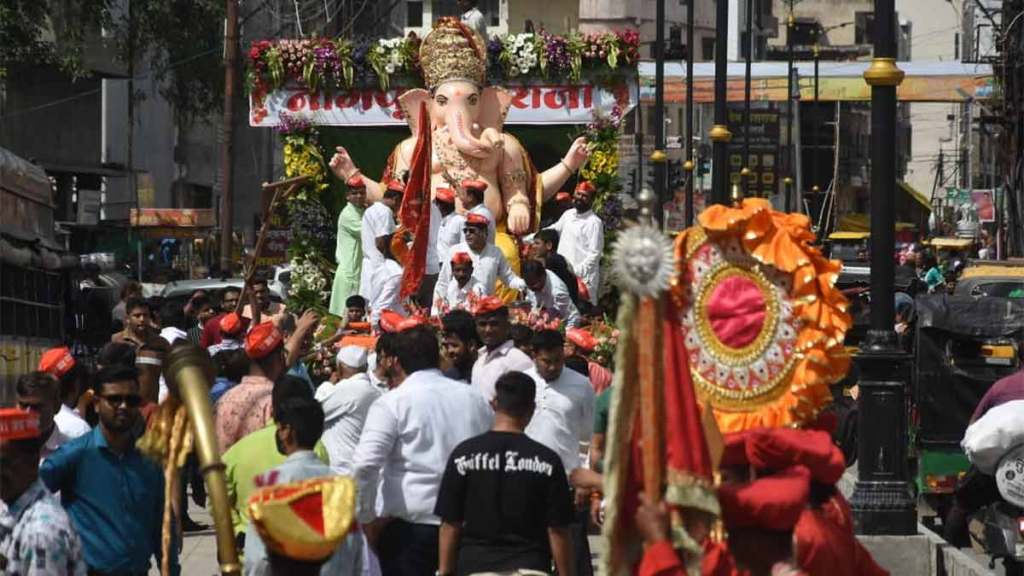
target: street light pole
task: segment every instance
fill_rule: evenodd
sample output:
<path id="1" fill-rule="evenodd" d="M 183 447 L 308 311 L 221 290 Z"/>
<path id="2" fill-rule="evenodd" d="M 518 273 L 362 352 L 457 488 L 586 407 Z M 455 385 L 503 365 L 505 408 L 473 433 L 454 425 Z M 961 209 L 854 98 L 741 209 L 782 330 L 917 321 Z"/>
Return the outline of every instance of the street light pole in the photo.
<path id="1" fill-rule="evenodd" d="M 811 190 L 814 194 L 818 193 L 820 189 L 818 183 L 818 146 L 817 137 L 819 125 L 817 121 L 819 117 L 819 65 L 820 59 L 818 42 L 816 41 L 813 47 L 814 73 L 813 96 L 814 105 L 809 124 L 812 129 L 808 134 L 810 136 L 812 176 L 811 181 L 812 186 Z"/>
<path id="2" fill-rule="evenodd" d="M 694 223 L 694 187 L 695 167 L 693 151 L 694 119 L 693 94 L 694 90 L 693 79 L 693 68 L 695 55 L 694 40 L 694 5 L 697 0 L 687 0 L 687 32 L 686 93 L 686 138 L 684 145 L 686 152 L 686 160 L 684 164 L 684 169 L 687 173 L 686 179 L 685 202 L 685 221 L 687 228 Z"/>
<path id="3" fill-rule="evenodd" d="M 220 227 L 221 231 L 220 254 L 220 262 L 221 274 L 231 275 L 232 261 L 233 204 L 233 150 L 234 140 L 233 135 L 234 105 L 238 50 L 238 0 L 226 0 L 226 20 L 224 44 L 225 78 L 222 124 L 223 143 L 221 149 L 221 206 Z"/>
<path id="4" fill-rule="evenodd" d="M 727 54 L 728 2 L 724 0 L 717 0 L 716 5 L 716 26 L 715 51 L 714 124 L 708 134 L 713 143 L 713 169 L 711 203 L 718 204 L 729 204 L 728 173 L 728 144 L 732 136 L 728 128 L 727 105 Z"/>
<path id="5" fill-rule="evenodd" d="M 654 208 L 655 222 L 663 224 L 663 206 L 666 199 L 666 180 L 667 156 L 665 152 L 666 145 L 664 103 L 664 54 L 665 0 L 657 0 L 656 7 L 656 39 L 653 47 L 656 67 L 655 72 L 655 109 L 654 113 L 655 129 L 655 149 L 650 158 L 654 172 L 655 180 L 655 191 L 656 200 Z"/>
<path id="6" fill-rule="evenodd" d="M 874 0 L 875 26 L 874 57 L 864 76 L 872 91 L 871 158 L 872 169 L 870 202 L 871 294 L 870 327 L 856 360 L 861 372 L 858 401 L 858 478 L 851 501 L 856 531 L 860 534 L 908 535 L 916 533 L 916 506 L 910 495 L 906 465 L 907 441 L 907 418 L 905 399 L 909 356 L 898 347 L 894 325 L 895 201 L 896 155 L 894 149 L 897 106 L 896 90 L 905 75 L 896 65 L 896 33 L 894 0 Z"/>
<path id="7" fill-rule="evenodd" d="M 740 175 L 744 195 L 749 195 L 749 177 L 751 173 L 749 166 L 751 130 L 750 118 L 751 106 L 751 71 L 754 45 L 752 24 L 753 16 L 753 5 L 756 0 L 746 0 L 746 46 L 744 96 L 744 109 L 743 120 L 744 126 L 743 157 Z"/>
<path id="8" fill-rule="evenodd" d="M 792 203 L 794 175 L 793 170 L 795 164 L 793 140 L 793 106 L 794 54 L 793 35 L 795 20 L 793 14 L 793 0 L 790 0 L 790 12 L 787 22 L 787 58 L 788 62 L 787 71 L 787 104 L 786 108 L 787 124 L 786 131 L 787 135 L 786 172 L 787 176 L 784 180 L 784 210 L 788 213 L 792 211 Z"/>

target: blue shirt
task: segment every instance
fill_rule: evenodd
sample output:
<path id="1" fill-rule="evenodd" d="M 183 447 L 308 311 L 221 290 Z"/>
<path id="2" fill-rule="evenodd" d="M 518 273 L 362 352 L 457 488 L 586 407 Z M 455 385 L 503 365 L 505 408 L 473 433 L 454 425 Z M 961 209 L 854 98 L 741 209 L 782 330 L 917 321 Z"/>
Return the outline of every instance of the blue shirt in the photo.
<path id="1" fill-rule="evenodd" d="M 163 474 L 157 464 L 143 456 L 134 446 L 120 456 L 112 450 L 98 425 L 90 433 L 64 444 L 43 463 L 40 469 L 40 477 L 51 491 L 60 493 L 62 503 L 81 539 L 86 562 L 91 570 L 110 573 L 147 574 L 151 557 L 160 558 L 164 487 Z M 171 573 L 177 575 L 180 571 L 177 556 L 177 545 L 172 537 Z"/>

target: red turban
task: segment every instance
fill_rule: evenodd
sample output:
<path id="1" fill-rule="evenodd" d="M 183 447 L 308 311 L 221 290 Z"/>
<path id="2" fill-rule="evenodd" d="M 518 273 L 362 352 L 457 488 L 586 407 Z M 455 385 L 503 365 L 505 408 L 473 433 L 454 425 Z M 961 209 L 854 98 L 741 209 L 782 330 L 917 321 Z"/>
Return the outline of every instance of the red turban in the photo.
<path id="1" fill-rule="evenodd" d="M 815 482 L 827 485 L 834 485 L 842 476 L 845 469 L 845 462 L 841 450 L 834 445 L 829 435 L 821 431 L 778 428 L 774 429 L 757 430 L 748 437 L 746 450 L 751 466 L 760 469 L 781 469 L 796 465 L 806 467 Z"/>
<path id="2" fill-rule="evenodd" d="M 503 300 L 494 296 L 485 296 L 477 301 L 473 311 L 475 316 L 490 314 L 506 308 L 506 305 Z"/>
<path id="3" fill-rule="evenodd" d="M 404 193 L 405 185 L 400 181 L 395 179 L 391 179 L 387 184 L 387 190 L 392 191 Z"/>
<path id="4" fill-rule="evenodd" d="M 250 359 L 257 360 L 264 358 L 276 350 L 282 345 L 284 339 L 283 335 L 271 321 L 267 321 L 253 327 L 248 334 L 246 338 L 245 347 L 246 354 Z"/>
<path id="5" fill-rule="evenodd" d="M 0 441 L 14 440 L 34 438 L 38 437 L 40 433 L 39 429 L 38 416 L 36 413 L 18 408 L 4 408 L 0 410 Z"/>
<path id="6" fill-rule="evenodd" d="M 592 183 L 584 180 L 579 182 L 576 187 L 574 191 L 580 192 L 584 192 L 588 194 L 593 195 L 596 191 L 596 189 Z"/>
<path id="7" fill-rule="evenodd" d="M 462 187 L 466 189 L 471 189 L 484 191 L 488 188 L 488 184 L 485 181 L 477 179 L 468 179 L 461 182 Z"/>
<path id="8" fill-rule="evenodd" d="M 56 378 L 60 379 L 74 368 L 76 362 L 68 347 L 58 347 L 47 350 L 41 357 L 37 369 L 48 373 Z"/>
<path id="9" fill-rule="evenodd" d="M 346 185 L 351 189 L 365 189 L 366 187 L 365 183 L 362 177 L 357 173 L 346 180 Z"/>
<path id="10" fill-rule="evenodd" d="M 571 195 L 567 192 L 561 191 L 556 194 L 555 197 L 556 202 L 567 202 L 571 200 Z"/>
<path id="11" fill-rule="evenodd" d="M 239 314 L 235 312 L 230 312 L 221 317 L 219 324 L 220 332 L 225 335 L 232 336 L 238 335 L 243 330 L 243 321 Z"/>
<path id="12" fill-rule="evenodd" d="M 472 259 L 469 253 L 460 251 L 452 255 L 451 262 L 453 264 L 461 264 L 472 263 Z"/>
<path id="13" fill-rule="evenodd" d="M 438 188 L 435 192 L 435 200 L 445 203 L 450 204 L 454 203 L 455 199 L 454 192 L 449 188 Z"/>
<path id="14" fill-rule="evenodd" d="M 803 466 L 795 466 L 769 476 L 763 477 L 746 484 L 724 484 L 719 488 L 718 495 L 723 519 L 727 529 L 740 528 L 756 528 L 765 530 L 782 531 L 792 530 L 801 516 L 809 497 L 810 473 Z"/>
<path id="15" fill-rule="evenodd" d="M 479 213 L 471 212 L 466 215 L 466 224 L 477 226 L 488 226 L 490 222 L 488 218 L 484 215 Z"/>

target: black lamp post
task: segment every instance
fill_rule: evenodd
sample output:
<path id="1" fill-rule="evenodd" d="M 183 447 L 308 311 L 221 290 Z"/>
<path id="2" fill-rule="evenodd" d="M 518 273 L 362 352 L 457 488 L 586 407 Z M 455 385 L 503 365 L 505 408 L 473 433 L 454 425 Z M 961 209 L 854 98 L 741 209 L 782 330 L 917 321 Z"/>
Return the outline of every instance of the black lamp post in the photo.
<path id="1" fill-rule="evenodd" d="M 795 165 L 793 135 L 793 93 L 794 71 L 793 34 L 795 22 L 793 14 L 793 0 L 790 0 L 790 12 L 787 22 L 787 58 L 788 62 L 787 71 L 787 101 L 786 110 L 787 124 L 786 131 L 787 135 L 786 170 L 787 175 L 784 179 L 784 209 L 787 213 L 793 210 L 793 177 Z"/>
<path id="2" fill-rule="evenodd" d="M 650 157 L 655 179 L 655 191 L 656 200 L 654 208 L 655 222 L 663 222 L 662 210 L 666 197 L 666 180 L 667 156 L 665 152 L 666 147 L 664 93 L 664 54 L 665 0 L 656 0 L 656 40 L 653 46 L 655 62 L 655 109 L 654 113 L 655 129 L 655 148 Z"/>
<path id="3" fill-rule="evenodd" d="M 684 145 L 686 152 L 686 160 L 683 167 L 687 174 L 686 179 L 685 202 L 685 222 L 687 227 L 692 226 L 694 219 L 694 185 L 695 169 L 693 149 L 694 121 L 693 94 L 694 90 L 693 79 L 693 67 L 695 55 L 694 40 L 694 5 L 696 0 L 687 0 L 687 37 L 686 41 L 687 49 L 686 76 L 686 138 Z"/>
<path id="4" fill-rule="evenodd" d="M 812 164 L 811 192 L 817 194 L 820 189 L 818 183 L 818 132 L 819 124 L 817 120 L 819 117 L 819 63 L 820 59 L 818 42 L 816 41 L 813 47 L 814 77 L 813 90 L 813 100 L 814 104 L 810 125 L 813 129 L 808 133 L 811 137 L 811 166 Z"/>
<path id="5" fill-rule="evenodd" d="M 728 145 L 732 135 L 728 128 L 727 93 L 727 35 L 725 31 L 728 30 L 728 1 L 720 0 L 716 2 L 716 31 L 715 47 L 714 124 L 708 134 L 713 143 L 713 167 L 711 204 L 728 204 L 730 200 L 729 186 Z"/>
<path id="6" fill-rule="evenodd" d="M 744 94 L 744 111 L 743 118 L 744 126 L 743 157 L 740 175 L 742 191 L 749 196 L 749 177 L 751 173 L 749 166 L 751 130 L 750 120 L 751 104 L 751 71 L 754 45 L 753 38 L 753 5 L 756 0 L 746 0 L 746 46 Z"/>
<path id="7" fill-rule="evenodd" d="M 871 229 L 871 295 L 870 327 L 857 358 L 861 373 L 858 402 L 859 406 L 858 480 L 851 501 L 856 531 L 860 534 L 880 534 L 903 535 L 916 533 L 916 507 L 909 490 L 906 463 L 907 441 L 907 418 L 905 400 L 909 356 L 899 348 L 894 327 L 895 180 L 896 174 L 896 155 L 894 149 L 897 105 L 896 89 L 905 75 L 896 65 L 896 34 L 894 0 L 874 0 L 875 27 L 874 58 L 864 77 L 872 90 L 871 161 L 872 165 L 870 207 Z"/>

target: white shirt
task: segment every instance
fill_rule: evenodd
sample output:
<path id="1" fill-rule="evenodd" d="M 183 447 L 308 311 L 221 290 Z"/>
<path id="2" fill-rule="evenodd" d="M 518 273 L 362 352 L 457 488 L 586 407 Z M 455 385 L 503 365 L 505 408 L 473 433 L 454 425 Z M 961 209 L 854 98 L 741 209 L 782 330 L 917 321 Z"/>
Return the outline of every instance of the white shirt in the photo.
<path id="1" fill-rule="evenodd" d="M 580 452 L 580 444 L 589 444 L 593 431 L 593 419 L 595 395 L 588 378 L 567 367 L 563 367 L 560 375 L 556 380 L 549 382 L 544 380 L 534 368 L 527 372 L 536 382 L 536 407 L 533 417 L 525 431 L 528 436 L 556 452 L 562 459 L 566 472 L 581 467 Z"/>
<path id="2" fill-rule="evenodd" d="M 368 301 L 368 306 L 370 310 L 370 326 L 377 326 L 382 311 L 390 309 L 405 316 L 405 309 L 401 302 L 400 292 L 403 269 L 398 263 L 390 259 L 386 259 L 378 264 L 371 275 L 370 294 Z"/>
<path id="3" fill-rule="evenodd" d="M 90 432 L 91 428 L 85 420 L 70 408 L 62 403 L 60 409 L 54 417 L 56 428 L 60 430 L 63 435 L 70 439 L 77 438 Z"/>
<path id="4" fill-rule="evenodd" d="M 513 341 L 510 339 L 503 344 L 492 350 L 485 348 L 481 349 L 472 369 L 471 383 L 480 393 L 483 397 L 489 401 L 495 397 L 495 385 L 498 378 L 507 372 L 514 371 L 526 372 L 533 369 L 533 361 L 523 352 L 515 347 Z"/>
<path id="5" fill-rule="evenodd" d="M 440 266 L 440 254 L 437 250 L 438 244 L 438 240 L 442 218 L 440 210 L 434 202 L 430 202 L 430 225 L 428 235 L 428 243 L 426 252 L 425 275 L 433 275 L 438 274 Z"/>
<path id="6" fill-rule="evenodd" d="M 471 295 L 475 297 L 480 297 L 484 295 L 484 290 L 481 284 L 471 277 L 465 286 L 459 286 L 457 281 L 453 279 L 448 283 L 446 292 L 443 295 L 438 293 L 435 285 L 434 303 L 432 309 L 432 316 L 438 316 L 447 311 L 455 309 L 468 309 Z"/>
<path id="7" fill-rule="evenodd" d="M 572 267 L 574 272 L 588 288 L 591 302 L 596 304 L 600 285 L 600 261 L 604 245 L 604 226 L 602 220 L 591 210 L 581 214 L 573 207 L 562 214 L 558 221 L 547 228 L 559 231 L 560 238 L 557 252 L 565 258 Z"/>
<path id="8" fill-rule="evenodd" d="M 467 244 L 461 243 L 452 248 L 442 266 L 435 289 L 435 296 L 447 294 L 448 284 L 454 281 L 451 270 L 451 259 L 457 252 L 465 252 L 469 254 L 473 263 L 473 279 L 481 285 L 484 291 L 484 295 L 494 295 L 497 279 L 501 279 L 509 288 L 521 291 L 526 290 L 526 283 L 513 272 L 505 257 L 497 247 L 492 244 L 487 244 L 481 252 L 477 253 L 471 250 Z"/>
<path id="9" fill-rule="evenodd" d="M 385 259 L 376 246 L 376 239 L 394 232 L 396 228 L 392 211 L 386 204 L 378 201 L 366 209 L 363 214 L 361 233 L 361 240 L 363 255 L 360 283 L 360 295 L 369 298 L 371 276 L 378 263 Z"/>
<path id="10" fill-rule="evenodd" d="M 452 247 L 463 242 L 463 238 L 462 229 L 465 221 L 465 217 L 453 211 L 447 215 L 442 217 L 440 221 L 436 242 L 436 252 L 439 269 L 441 265 L 441 259 L 445 257 L 449 254 Z"/>
<path id="11" fill-rule="evenodd" d="M 358 443 L 369 410 L 374 401 L 381 396 L 381 392 L 372 384 L 366 373 L 360 373 L 336 383 L 325 382 L 317 391 L 317 400 L 321 402 L 325 415 L 323 435 L 321 439 L 327 451 L 332 469 L 339 474 L 351 474 L 352 466 L 352 457 Z"/>
<path id="12" fill-rule="evenodd" d="M 370 408 L 354 458 L 354 475 L 357 481 L 359 498 L 359 521 L 364 524 L 373 520 L 374 516 L 394 517 L 413 523 L 438 525 L 441 521 L 433 513 L 441 480 L 449 455 L 458 444 L 489 429 L 493 421 L 493 413 L 485 400 L 471 387 L 443 376 L 438 368 L 413 372 L 398 387 L 381 396 Z M 379 515 L 374 508 L 379 481 L 382 497 Z"/>
<path id="13" fill-rule="evenodd" d="M 485 216 L 488 220 L 488 244 L 495 244 L 496 233 L 495 220 L 493 213 L 482 203 L 469 210 L 466 213 L 475 213 Z M 465 242 L 465 237 L 460 226 L 460 242 Z M 465 217 L 463 217 L 463 226 L 465 223 Z"/>
<path id="14" fill-rule="evenodd" d="M 486 20 L 481 11 L 478 8 L 474 7 L 461 15 L 460 19 L 462 23 L 479 34 L 485 42 L 488 40 L 486 29 Z"/>
<path id="15" fill-rule="evenodd" d="M 578 311 L 572 300 L 565 283 L 554 273 L 548 269 L 546 273 L 546 280 L 543 288 L 539 293 L 528 289 L 527 298 L 534 311 L 541 310 L 548 310 L 559 315 L 568 325 L 573 327 L 578 326 L 580 321 Z"/>

